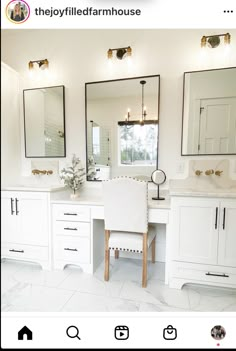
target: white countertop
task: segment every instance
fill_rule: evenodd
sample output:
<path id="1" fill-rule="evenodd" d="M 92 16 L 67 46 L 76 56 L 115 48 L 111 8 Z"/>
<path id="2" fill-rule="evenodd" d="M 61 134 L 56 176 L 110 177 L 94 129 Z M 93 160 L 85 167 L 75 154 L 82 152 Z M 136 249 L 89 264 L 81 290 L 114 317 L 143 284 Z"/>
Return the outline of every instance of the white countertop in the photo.
<path id="1" fill-rule="evenodd" d="M 66 188 L 62 185 L 51 185 L 35 184 L 31 184 L 29 185 L 25 184 L 22 184 L 18 185 L 14 185 L 4 186 L 0 189 L 3 191 L 23 191 L 42 192 L 54 192 L 62 190 Z"/>
<path id="2" fill-rule="evenodd" d="M 51 203 L 77 204 L 86 205 L 103 206 L 103 202 L 102 191 L 99 189 L 84 189 L 79 191 L 79 197 L 75 199 L 71 199 L 70 197 L 71 191 L 67 190 L 68 191 L 59 192 L 52 195 Z M 150 209 L 151 208 L 170 209 L 170 199 L 168 195 L 169 194 L 162 194 L 166 197 L 165 200 L 152 200 L 152 197 L 156 195 L 156 194 L 157 193 L 149 192 L 149 199 L 148 204 Z"/>
<path id="3" fill-rule="evenodd" d="M 228 198 L 232 198 L 236 199 L 236 190 L 234 189 L 204 189 L 200 190 L 194 189 L 182 188 L 176 189 L 170 189 L 170 193 L 169 191 L 170 196 L 179 196 L 198 197 L 205 197 Z"/>

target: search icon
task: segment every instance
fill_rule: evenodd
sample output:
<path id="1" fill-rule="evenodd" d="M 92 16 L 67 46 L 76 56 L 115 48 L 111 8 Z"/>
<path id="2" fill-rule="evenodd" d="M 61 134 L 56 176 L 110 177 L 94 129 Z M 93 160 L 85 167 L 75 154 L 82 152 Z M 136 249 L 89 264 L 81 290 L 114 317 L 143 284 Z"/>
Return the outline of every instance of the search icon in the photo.
<path id="1" fill-rule="evenodd" d="M 67 336 L 70 338 L 78 338 L 80 341 L 81 339 L 79 336 L 79 329 L 75 326 L 71 325 L 73 326 L 69 326 L 66 331 Z"/>

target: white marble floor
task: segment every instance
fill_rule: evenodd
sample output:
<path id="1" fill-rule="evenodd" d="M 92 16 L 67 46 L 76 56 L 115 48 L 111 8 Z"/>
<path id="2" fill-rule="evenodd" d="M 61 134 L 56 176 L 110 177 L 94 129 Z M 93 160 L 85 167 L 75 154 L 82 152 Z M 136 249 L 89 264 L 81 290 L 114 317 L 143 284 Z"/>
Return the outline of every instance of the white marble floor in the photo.
<path id="1" fill-rule="evenodd" d="M 148 271 L 148 285 L 146 289 L 141 288 L 141 261 L 121 258 L 115 261 L 112 257 L 109 282 L 103 281 L 103 264 L 100 265 L 94 275 L 84 274 L 80 268 L 73 266 L 69 266 L 63 271 L 43 271 L 38 265 L 8 260 L 2 262 L 2 311 L 53 312 L 61 311 L 68 312 L 114 312 L 131 311 L 151 312 L 218 311 L 236 311 L 236 290 L 195 285 L 185 285 L 182 290 L 170 289 L 164 283 L 164 273 L 165 267 L 164 263 L 149 264 Z"/>

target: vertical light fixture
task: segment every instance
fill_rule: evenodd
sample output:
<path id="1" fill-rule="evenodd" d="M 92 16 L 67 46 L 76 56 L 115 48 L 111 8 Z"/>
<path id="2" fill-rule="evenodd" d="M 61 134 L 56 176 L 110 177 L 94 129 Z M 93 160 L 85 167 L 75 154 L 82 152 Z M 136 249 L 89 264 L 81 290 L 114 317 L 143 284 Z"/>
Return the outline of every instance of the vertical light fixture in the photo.
<path id="1" fill-rule="evenodd" d="M 146 83 L 146 81 L 145 80 L 141 80 L 140 83 L 142 86 L 142 106 L 141 115 L 140 124 L 143 125 L 144 125 L 144 123 L 146 119 L 147 112 L 146 111 L 146 106 L 144 104 L 144 86 Z"/>

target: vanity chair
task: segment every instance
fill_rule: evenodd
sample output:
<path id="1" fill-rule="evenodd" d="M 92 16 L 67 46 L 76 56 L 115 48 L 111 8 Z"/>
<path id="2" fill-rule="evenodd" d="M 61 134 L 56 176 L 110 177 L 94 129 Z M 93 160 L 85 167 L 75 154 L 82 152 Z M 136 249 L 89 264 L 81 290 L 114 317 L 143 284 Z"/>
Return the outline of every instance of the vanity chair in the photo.
<path id="1" fill-rule="evenodd" d="M 153 231 L 148 232 L 148 186 L 147 182 L 125 177 L 121 177 L 108 180 L 103 182 L 104 210 L 105 232 L 105 268 L 104 277 L 105 281 L 109 281 L 110 250 L 114 250 L 116 260 L 119 256 L 119 251 L 125 251 L 129 252 L 142 253 L 142 287 L 147 287 L 147 259 L 149 246 L 152 246 L 152 262 L 155 263 L 155 241 L 156 233 Z"/>

